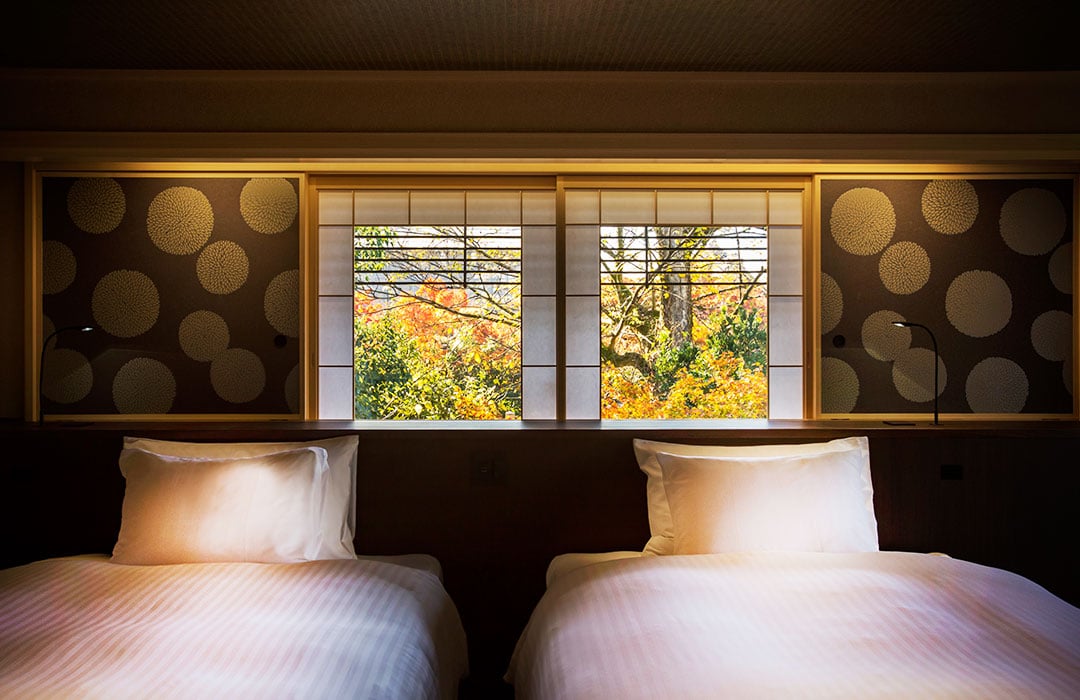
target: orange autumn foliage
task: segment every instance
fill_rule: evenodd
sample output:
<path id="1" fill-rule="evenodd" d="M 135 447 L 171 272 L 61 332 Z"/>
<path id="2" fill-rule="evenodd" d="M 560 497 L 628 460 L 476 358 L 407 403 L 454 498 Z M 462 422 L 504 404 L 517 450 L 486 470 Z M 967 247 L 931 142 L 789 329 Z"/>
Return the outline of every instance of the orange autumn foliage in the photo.
<path id="1" fill-rule="evenodd" d="M 767 416 L 768 396 L 767 376 L 761 368 L 747 368 L 741 359 L 730 353 L 722 353 L 717 356 L 707 355 L 695 362 L 695 367 L 680 369 L 672 386 L 665 397 L 656 395 L 651 382 L 643 381 L 639 372 L 632 368 L 617 368 L 611 365 L 603 366 L 601 376 L 601 405 L 603 417 L 613 419 L 695 419 L 718 418 L 763 418 Z"/>

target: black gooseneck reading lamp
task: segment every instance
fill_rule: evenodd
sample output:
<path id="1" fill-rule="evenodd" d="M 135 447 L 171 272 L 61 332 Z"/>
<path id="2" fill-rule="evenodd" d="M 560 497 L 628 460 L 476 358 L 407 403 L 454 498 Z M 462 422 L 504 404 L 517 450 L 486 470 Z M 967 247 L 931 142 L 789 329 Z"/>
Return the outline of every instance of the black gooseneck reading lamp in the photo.
<path id="1" fill-rule="evenodd" d="M 46 337 L 42 345 L 38 368 L 38 425 L 43 425 L 44 410 L 43 405 L 44 401 L 43 390 L 43 384 L 45 357 L 46 350 L 50 341 L 55 337 L 62 333 L 70 331 L 90 332 L 95 330 L 94 326 L 87 324 L 82 325 L 68 326 L 59 328 L 53 331 L 50 335 Z"/>
<path id="2" fill-rule="evenodd" d="M 912 328 L 920 328 L 926 331 L 930 337 L 933 346 L 934 354 L 934 384 L 933 388 L 934 416 L 933 425 L 940 425 L 938 405 L 938 394 L 939 376 L 938 359 L 939 355 L 937 341 L 932 331 L 925 325 L 918 323 L 906 321 L 893 321 L 892 325 L 899 327 Z"/>

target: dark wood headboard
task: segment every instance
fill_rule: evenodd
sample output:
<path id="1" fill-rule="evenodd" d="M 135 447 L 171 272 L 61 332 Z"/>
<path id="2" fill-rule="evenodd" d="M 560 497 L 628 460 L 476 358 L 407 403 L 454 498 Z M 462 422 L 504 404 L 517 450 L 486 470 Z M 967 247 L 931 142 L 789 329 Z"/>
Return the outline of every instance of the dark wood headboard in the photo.
<path id="1" fill-rule="evenodd" d="M 918 428 L 850 423 L 780 423 L 752 429 L 735 428 L 552 426 L 401 427 L 340 422 L 294 423 L 32 425 L 0 424 L 6 456 L 0 465 L 0 526 L 4 532 L 0 565 L 9 566 L 51 556 L 111 551 L 119 526 L 124 484 L 116 462 L 125 435 L 196 441 L 306 440 L 358 432 L 359 437 L 356 551 L 369 554 L 430 553 L 442 562 L 447 589 L 457 604 L 469 637 L 473 684 L 498 688 L 516 638 L 543 589 L 546 566 L 556 553 L 641 549 L 648 537 L 644 475 L 638 470 L 632 448 L 633 437 L 707 444 L 807 443 L 852 435 L 869 435 L 880 544 L 886 550 L 935 551 L 1024 574 L 1074 604 L 1080 603 L 1074 541 L 1066 538 L 1080 494 L 1080 425 L 1073 423 L 1033 424 L 963 424 Z"/>

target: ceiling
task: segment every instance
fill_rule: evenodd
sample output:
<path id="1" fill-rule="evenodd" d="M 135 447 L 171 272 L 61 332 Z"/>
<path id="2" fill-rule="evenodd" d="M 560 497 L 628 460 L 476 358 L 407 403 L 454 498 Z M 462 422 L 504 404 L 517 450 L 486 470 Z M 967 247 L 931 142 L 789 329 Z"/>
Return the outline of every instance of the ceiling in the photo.
<path id="1" fill-rule="evenodd" d="M 37 0 L 20 9 L 21 21 L 8 18 L 0 32 L 0 68 L 250 70 L 447 70 L 881 72 L 1051 71 L 1080 70 L 1080 53 L 1075 46 L 1080 5 L 1073 0 L 291 0 Z"/>

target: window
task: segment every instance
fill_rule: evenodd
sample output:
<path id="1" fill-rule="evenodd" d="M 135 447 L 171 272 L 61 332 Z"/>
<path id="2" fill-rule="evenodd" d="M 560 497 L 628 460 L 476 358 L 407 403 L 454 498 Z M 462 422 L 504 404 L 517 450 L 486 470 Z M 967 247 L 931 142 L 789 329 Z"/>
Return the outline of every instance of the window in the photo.
<path id="1" fill-rule="evenodd" d="M 804 202 L 802 185 L 785 189 L 769 187 L 687 187 L 593 186 L 589 179 L 565 179 L 566 285 L 566 417 L 584 419 L 650 416 L 654 418 L 801 418 L 803 414 L 803 230 Z M 636 338 L 619 324 L 636 323 L 651 330 L 652 338 Z M 723 335 L 721 327 L 751 336 L 747 343 Z M 644 298 L 634 305 L 618 297 L 636 292 Z M 672 330 L 681 324 L 687 337 L 671 339 Z M 697 315 L 675 320 L 680 300 L 683 310 Z M 644 356 L 634 369 L 632 351 Z M 670 299 L 672 290 L 684 298 Z"/>
<path id="2" fill-rule="evenodd" d="M 466 420 L 503 420 L 527 417 L 553 417 L 551 396 L 553 356 L 553 306 L 554 192 L 540 189 L 362 189 L 320 192 L 319 198 L 319 416 L 324 418 Z M 528 250 L 526 270 L 522 250 Z M 523 318 L 529 330 L 523 334 Z"/>
<path id="3" fill-rule="evenodd" d="M 319 418 L 442 419 L 799 418 L 803 417 L 802 186 L 738 188 L 593 185 L 585 179 L 565 177 L 561 186 L 449 188 L 433 185 L 319 190 Z"/>
<path id="4" fill-rule="evenodd" d="M 445 419 L 454 420 L 515 418 L 521 416 L 520 267 L 520 226 L 423 226 L 393 225 L 354 228 L 354 416 L 358 419 Z"/>
<path id="5" fill-rule="evenodd" d="M 602 419 L 767 418 L 767 234 L 763 226 L 614 226 L 600 227 L 601 415 Z"/>

